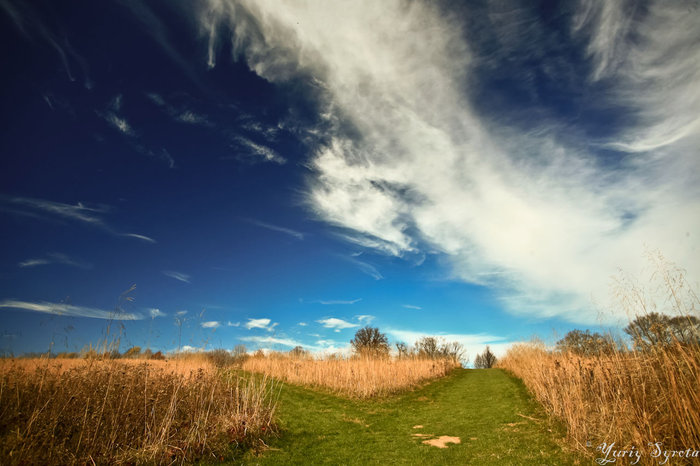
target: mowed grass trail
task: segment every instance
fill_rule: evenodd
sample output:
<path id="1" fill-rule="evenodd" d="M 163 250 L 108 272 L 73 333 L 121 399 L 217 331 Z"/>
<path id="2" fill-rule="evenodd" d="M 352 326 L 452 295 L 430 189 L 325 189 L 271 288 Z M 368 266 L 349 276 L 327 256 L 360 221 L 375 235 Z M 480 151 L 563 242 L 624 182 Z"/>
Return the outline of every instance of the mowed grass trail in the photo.
<path id="1" fill-rule="evenodd" d="M 546 420 L 542 411 L 529 396 L 521 382 L 500 369 L 478 370 L 461 369 L 440 380 L 431 383 L 417 390 L 378 400 L 351 400 L 288 384 L 282 386 L 278 408 L 281 436 L 268 442 L 271 448 L 257 457 L 250 453 L 240 460 L 246 464 L 419 464 L 423 465 L 500 464 L 575 464 L 575 455 L 562 450 L 564 432 Z M 461 444 L 448 444 L 445 449 L 423 444 L 423 440 L 441 436 L 459 437 Z M 430 437 L 418 437 L 413 434 L 422 434 Z"/>

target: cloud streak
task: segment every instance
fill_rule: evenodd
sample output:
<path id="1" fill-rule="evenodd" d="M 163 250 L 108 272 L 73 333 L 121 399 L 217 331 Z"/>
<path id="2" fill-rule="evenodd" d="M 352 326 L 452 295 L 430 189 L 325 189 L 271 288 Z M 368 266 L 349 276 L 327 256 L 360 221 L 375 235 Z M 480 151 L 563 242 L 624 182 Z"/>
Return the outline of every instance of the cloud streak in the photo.
<path id="1" fill-rule="evenodd" d="M 597 141 L 578 140 L 565 125 L 535 119 L 527 131 L 484 116 L 470 96 L 495 91 L 473 85 L 466 93 L 464 88 L 489 62 L 475 59 L 475 44 L 466 42 L 466 25 L 444 16 L 437 6 L 426 2 L 358 2 L 343 5 L 343 16 L 337 15 L 335 2 L 279 4 L 271 1 L 209 2 L 202 15 L 208 18 L 211 43 L 218 43 L 225 26 L 233 32 L 234 55 L 244 57 L 252 71 L 275 84 L 311 75 L 322 114 L 309 165 L 314 174 L 307 192 L 308 208 L 354 243 L 395 257 L 436 252 L 447 259 L 454 277 L 490 288 L 510 312 L 543 317 L 559 316 L 575 322 L 595 323 L 600 315 L 591 300 L 604 304 L 609 294 L 609 277 L 621 267 L 634 273 L 644 268 L 643 245 L 658 248 L 689 271 L 690 277 L 700 277 L 700 195 L 699 191 L 700 103 L 700 30 L 692 25 L 696 15 L 684 14 L 681 7 L 651 1 L 648 15 L 629 21 L 627 11 L 580 1 L 570 35 L 584 40 L 592 63 L 586 91 L 605 79 L 609 92 L 597 94 L 601 105 L 627 115 L 622 128 Z M 495 29 L 506 54 L 523 45 L 526 52 L 539 55 L 554 42 L 541 39 L 547 32 L 530 36 L 537 42 L 517 45 L 511 30 Z M 376 268 L 359 260 L 355 265 L 375 279 L 383 278 Z M 600 150 L 613 150 L 613 164 Z"/>
<path id="2" fill-rule="evenodd" d="M 267 229 L 273 231 L 280 232 L 293 237 L 299 240 L 303 240 L 305 236 L 304 233 L 288 228 L 279 226 L 272 224 L 253 219 L 245 219 L 250 223 L 259 227 Z"/>
<path id="3" fill-rule="evenodd" d="M 102 216 L 110 211 L 109 206 L 101 205 L 89 206 L 81 202 L 74 204 L 69 204 L 41 199 L 22 197 L 9 197 L 0 195 L 0 209 L 13 213 L 32 217 L 43 220 L 54 219 L 69 220 L 99 228 L 113 235 L 129 237 L 152 243 L 157 242 L 146 236 L 133 233 L 121 233 L 105 222 Z"/>
<path id="4" fill-rule="evenodd" d="M 179 272 L 168 270 L 161 272 L 165 275 L 176 280 L 186 283 L 191 283 L 191 278 L 189 275 Z"/>
<path id="5" fill-rule="evenodd" d="M 119 311 L 109 311 L 96 308 L 70 305 L 61 303 L 41 302 L 33 302 L 14 300 L 5 300 L 0 302 L 0 308 L 16 309 L 70 317 L 81 317 L 111 320 L 139 320 L 143 319 L 143 315 L 132 313 L 127 313 Z"/>
<path id="6" fill-rule="evenodd" d="M 92 264 L 91 264 L 74 259 L 67 255 L 60 253 L 48 253 L 45 258 L 40 258 L 28 259 L 19 263 L 18 266 L 22 268 L 28 268 L 43 265 L 57 264 L 66 265 L 79 268 L 88 269 L 92 268 Z"/>

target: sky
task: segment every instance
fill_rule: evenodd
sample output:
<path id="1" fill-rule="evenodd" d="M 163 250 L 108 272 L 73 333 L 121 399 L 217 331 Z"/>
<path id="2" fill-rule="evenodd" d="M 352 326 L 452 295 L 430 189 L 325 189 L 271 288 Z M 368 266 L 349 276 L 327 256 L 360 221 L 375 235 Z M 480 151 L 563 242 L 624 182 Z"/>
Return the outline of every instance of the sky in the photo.
<path id="1" fill-rule="evenodd" d="M 0 351 L 5 353 L 77 351 L 118 335 L 122 350 L 135 345 L 160 350 L 234 347 L 286 351 L 298 345 L 316 353 L 345 352 L 356 330 L 365 325 L 376 326 L 392 340 L 410 343 L 427 334 L 462 343 L 471 359 L 488 344 L 499 355 L 510 345 L 537 336 L 551 343 L 573 328 L 621 329 L 630 311 L 619 304 L 619 276 L 643 285 L 658 265 L 648 258 L 658 253 L 681 269 L 693 287 L 700 281 L 700 4 L 696 1 L 470 1 L 466 2 L 201 0 L 196 2 L 109 0 L 99 2 L 0 0 L 0 45 L 2 56 L 0 171 Z M 651 298 L 661 311 L 668 304 L 660 297 Z"/>

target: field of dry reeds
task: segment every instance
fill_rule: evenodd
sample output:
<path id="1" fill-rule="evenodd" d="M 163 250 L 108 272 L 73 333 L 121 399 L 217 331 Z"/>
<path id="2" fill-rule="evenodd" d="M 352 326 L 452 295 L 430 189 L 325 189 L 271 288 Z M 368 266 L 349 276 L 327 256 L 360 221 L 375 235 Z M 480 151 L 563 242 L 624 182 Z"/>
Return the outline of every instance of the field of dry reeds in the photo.
<path id="1" fill-rule="evenodd" d="M 0 359 L 0 456 L 4 464 L 175 464 L 207 459 L 214 460 L 229 457 L 244 449 L 260 447 L 265 436 L 275 429 L 273 421 L 276 399 L 274 385 L 264 377 L 239 376 L 235 371 L 222 371 L 203 360 L 157 361 L 71 359 Z"/>
<path id="2" fill-rule="evenodd" d="M 379 357 L 357 357 L 345 358 L 337 357 L 321 359 L 310 357 L 295 357 L 285 354 L 272 354 L 267 356 L 257 355 L 249 358 L 243 362 L 242 368 L 247 371 L 263 374 L 295 384 L 328 389 L 334 393 L 357 398 L 367 398 L 385 395 L 416 386 L 427 380 L 447 375 L 451 370 L 459 366 L 459 362 L 451 359 L 434 359 L 413 357 L 401 358 Z"/>
<path id="3" fill-rule="evenodd" d="M 673 452 L 700 451 L 700 340 L 698 322 L 699 300 L 678 270 L 665 268 L 657 275 L 668 292 L 668 314 L 678 316 L 663 321 L 643 289 L 626 283 L 621 295 L 631 322 L 656 322 L 640 331 L 626 330 L 632 338 L 632 348 L 615 344 L 596 354 L 582 354 L 575 351 L 549 350 L 541 343 L 514 345 L 497 364 L 521 379 L 546 410 L 565 424 L 571 444 L 583 453 L 600 456 L 596 448 L 604 443 L 618 449 L 634 448 L 642 453 L 640 464 L 657 464 L 665 458 L 653 457 L 662 451 Z M 694 333 L 674 334 L 663 327 L 662 322 L 683 323 L 684 329 Z"/>

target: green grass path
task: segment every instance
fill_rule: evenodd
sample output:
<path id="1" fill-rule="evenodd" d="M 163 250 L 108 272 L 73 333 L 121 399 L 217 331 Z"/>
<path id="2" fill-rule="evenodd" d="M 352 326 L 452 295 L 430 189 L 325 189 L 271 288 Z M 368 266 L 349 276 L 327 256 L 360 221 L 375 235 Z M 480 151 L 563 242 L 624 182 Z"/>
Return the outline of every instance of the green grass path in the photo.
<path id="1" fill-rule="evenodd" d="M 544 414 L 530 397 L 520 381 L 500 369 L 484 370 L 457 370 L 447 377 L 416 390 L 380 400 L 354 401 L 287 384 L 282 387 L 278 412 L 281 435 L 269 442 L 271 449 L 258 456 L 249 453 L 242 459 L 244 464 L 345 464 L 376 465 L 413 464 L 419 465 L 506 464 L 574 464 L 575 456 L 562 450 L 563 431 L 545 420 Z M 454 436 L 461 439 L 461 444 L 450 444 L 444 449 L 422 444 L 422 440 L 411 435 L 417 433 Z M 422 429 L 413 429 L 414 425 L 423 425 Z"/>

